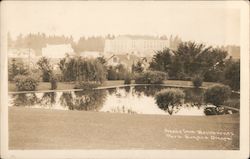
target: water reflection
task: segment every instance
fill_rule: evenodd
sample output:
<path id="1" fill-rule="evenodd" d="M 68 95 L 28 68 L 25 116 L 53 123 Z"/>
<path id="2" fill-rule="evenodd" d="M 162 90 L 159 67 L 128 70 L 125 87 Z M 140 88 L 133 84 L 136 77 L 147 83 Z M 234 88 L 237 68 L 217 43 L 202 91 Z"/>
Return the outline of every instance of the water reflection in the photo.
<path id="1" fill-rule="evenodd" d="M 28 94 L 17 94 L 13 95 L 12 99 L 13 101 L 13 106 L 31 106 L 36 104 L 40 101 L 39 100 L 35 93 L 30 93 Z"/>
<path id="2" fill-rule="evenodd" d="M 61 95 L 59 101 L 60 99 L 60 104 L 64 107 L 68 107 L 69 110 L 73 110 L 74 109 L 74 105 L 73 100 L 72 92 L 63 92 Z"/>
<path id="3" fill-rule="evenodd" d="M 42 96 L 41 100 L 39 101 L 41 105 L 41 106 L 52 107 L 56 102 L 56 93 L 54 92 L 46 92 L 48 93 L 44 93 Z"/>
<path id="4" fill-rule="evenodd" d="M 213 106 L 208 107 L 204 104 L 203 99 L 204 90 L 200 89 L 183 89 L 185 95 L 185 99 L 181 104 L 173 106 L 169 106 L 168 110 L 163 110 L 158 107 L 154 98 L 156 93 L 163 89 L 167 87 L 159 86 L 129 86 L 121 88 L 115 88 L 100 90 L 81 91 L 69 92 L 60 92 L 38 93 L 17 94 L 9 95 L 9 106 L 17 106 L 32 107 L 50 109 L 76 110 L 89 111 L 97 111 L 117 113 L 138 114 L 151 114 L 174 115 L 215 115 L 236 113 L 237 111 L 213 107 Z M 239 96 L 236 95 L 230 100 L 239 101 Z"/>
<path id="5" fill-rule="evenodd" d="M 92 91 L 77 91 L 75 92 L 74 105 L 74 109 L 79 110 L 84 110 L 88 111 L 92 110 L 97 111 L 101 108 L 104 101 L 105 101 L 106 93 L 102 90 L 94 90 Z"/>

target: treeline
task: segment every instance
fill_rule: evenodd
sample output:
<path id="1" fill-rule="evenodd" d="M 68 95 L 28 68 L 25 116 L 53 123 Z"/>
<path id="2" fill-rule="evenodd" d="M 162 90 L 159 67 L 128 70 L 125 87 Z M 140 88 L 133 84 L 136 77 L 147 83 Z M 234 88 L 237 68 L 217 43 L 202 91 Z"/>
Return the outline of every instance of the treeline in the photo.
<path id="1" fill-rule="evenodd" d="M 56 35 L 50 36 L 52 35 L 47 35 L 44 33 L 38 33 L 34 34 L 34 33 L 26 35 L 19 34 L 15 40 L 11 37 L 10 33 L 8 33 L 8 47 L 11 48 L 21 49 L 22 48 L 28 48 L 33 49 L 36 53 L 36 55 L 41 55 L 41 52 L 42 48 L 46 47 L 47 44 L 55 45 L 56 44 L 71 44 L 72 48 L 73 48 L 74 52 L 79 53 L 85 51 L 95 51 L 102 52 L 104 51 L 105 39 L 114 39 L 115 37 L 114 35 L 98 36 L 85 37 L 85 36 L 80 37 L 78 41 L 74 41 L 73 37 L 72 36 Z M 164 40 L 169 39 L 170 43 L 170 48 L 176 49 L 178 44 L 182 41 L 181 40 L 178 36 L 172 36 L 172 35 L 168 38 L 164 34 L 164 36 L 159 37 L 159 39 L 166 39 Z M 137 36 L 135 35 L 129 35 L 132 38 Z M 146 36 L 141 36 L 142 39 Z"/>
<path id="2" fill-rule="evenodd" d="M 165 72 L 168 74 L 169 79 L 184 80 L 191 80 L 195 77 L 199 76 L 203 80 L 207 82 L 218 82 L 227 84 L 231 86 L 235 90 L 239 90 L 240 86 L 240 60 L 235 60 L 228 58 L 228 54 L 225 50 L 218 48 L 208 47 L 203 44 L 198 44 L 194 42 L 182 42 L 177 48 L 177 50 L 166 49 L 162 51 L 159 51 L 154 55 L 149 67 L 150 70 L 155 70 Z"/>
<path id="3" fill-rule="evenodd" d="M 72 82 L 75 81 L 82 81 L 102 83 L 106 80 L 127 80 L 127 84 L 132 79 L 140 83 L 147 83 L 151 84 L 160 83 L 165 79 L 186 80 L 193 81 L 195 86 L 200 87 L 203 81 L 222 83 L 230 86 L 234 90 L 240 90 L 240 60 L 234 60 L 228 57 L 227 51 L 219 48 L 215 48 L 202 44 L 198 44 L 194 42 L 183 42 L 174 50 L 167 48 L 161 51 L 157 51 L 150 62 L 142 60 L 133 65 L 131 70 L 121 64 L 116 66 L 108 66 L 106 58 L 100 57 L 92 60 L 84 58 L 78 57 L 77 56 L 72 58 L 68 57 L 62 58 L 57 65 L 59 69 L 59 74 L 56 74 L 55 70 L 49 60 L 44 57 L 40 59 L 37 63 L 38 68 L 31 68 L 29 71 L 22 62 L 12 59 L 9 63 L 9 80 L 13 80 L 18 75 L 22 75 L 24 76 L 29 75 L 41 77 L 43 82 L 47 82 L 55 80 Z"/>
<path id="4" fill-rule="evenodd" d="M 80 38 L 77 42 L 75 42 L 72 36 L 65 36 L 63 35 L 59 36 L 57 35 L 49 36 L 43 33 L 31 34 L 25 35 L 19 34 L 15 40 L 11 37 L 10 33 L 8 33 L 8 47 L 11 48 L 21 49 L 22 48 L 28 48 L 33 49 L 36 53 L 36 55 L 41 55 L 41 52 L 42 48 L 46 47 L 47 44 L 55 45 L 56 44 L 71 44 L 71 45 L 73 49 L 76 53 L 79 53 L 83 51 L 104 51 L 105 37 L 100 36 L 84 37 L 84 36 Z"/>

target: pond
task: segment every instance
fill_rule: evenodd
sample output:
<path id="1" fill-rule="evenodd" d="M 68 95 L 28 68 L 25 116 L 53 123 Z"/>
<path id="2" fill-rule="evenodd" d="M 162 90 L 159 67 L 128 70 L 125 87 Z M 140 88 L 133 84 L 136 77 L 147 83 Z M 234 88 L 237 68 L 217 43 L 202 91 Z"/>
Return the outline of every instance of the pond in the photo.
<path id="1" fill-rule="evenodd" d="M 173 107 L 172 109 L 167 111 L 160 109 L 156 103 L 155 98 L 156 93 L 163 89 L 168 88 L 164 86 L 144 86 L 130 86 L 115 88 L 94 90 L 90 91 L 77 91 L 38 93 L 29 93 L 9 94 L 9 106 L 27 107 L 34 108 L 51 109 L 72 110 L 93 111 L 104 112 L 117 113 L 140 114 L 150 114 L 173 115 L 196 115 L 200 116 L 209 115 L 214 115 L 227 114 L 238 113 L 238 111 L 233 109 L 225 108 L 222 107 L 218 108 L 212 105 L 208 105 L 204 104 L 203 99 L 204 89 L 182 88 L 185 94 L 184 104 Z M 232 94 L 230 101 L 233 100 L 239 102 L 239 94 Z"/>

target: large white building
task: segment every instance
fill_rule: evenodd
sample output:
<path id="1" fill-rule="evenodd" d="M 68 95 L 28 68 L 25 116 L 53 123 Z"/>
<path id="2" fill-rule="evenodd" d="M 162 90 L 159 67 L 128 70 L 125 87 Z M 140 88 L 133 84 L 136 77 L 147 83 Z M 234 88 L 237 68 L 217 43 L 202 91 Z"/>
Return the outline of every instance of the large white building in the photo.
<path id="1" fill-rule="evenodd" d="M 63 58 L 67 55 L 72 56 L 70 55 L 74 55 L 74 52 L 70 44 L 62 44 L 54 45 L 50 45 L 46 44 L 48 45 L 44 48 L 42 48 L 42 56 L 44 56 L 48 58 Z"/>
<path id="2" fill-rule="evenodd" d="M 163 40 L 156 37 L 146 36 L 131 36 L 128 35 L 124 36 L 119 36 L 113 39 L 106 39 L 105 42 L 104 53 L 107 54 L 133 54 L 139 56 L 149 56 L 153 54 L 157 51 L 159 50 L 163 50 L 164 48 L 169 47 L 169 41 L 167 40 Z"/>

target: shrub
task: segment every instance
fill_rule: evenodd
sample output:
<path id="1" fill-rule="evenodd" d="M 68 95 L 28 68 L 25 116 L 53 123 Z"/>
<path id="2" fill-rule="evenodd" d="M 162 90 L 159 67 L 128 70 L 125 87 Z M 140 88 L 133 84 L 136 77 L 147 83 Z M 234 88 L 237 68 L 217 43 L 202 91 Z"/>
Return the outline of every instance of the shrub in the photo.
<path id="1" fill-rule="evenodd" d="M 131 75 L 128 74 L 125 78 L 124 80 L 124 84 L 131 84 Z"/>
<path id="2" fill-rule="evenodd" d="M 182 90 L 178 89 L 173 89 L 167 88 L 169 89 L 165 89 L 156 94 L 156 98 L 155 96 L 156 102 L 159 107 L 160 108 L 166 111 L 167 109 L 169 113 L 172 114 L 171 110 L 169 108 L 171 105 L 171 109 L 172 108 L 178 104 L 181 104 L 185 96 L 184 92 Z"/>
<path id="3" fill-rule="evenodd" d="M 224 83 L 229 85 L 232 89 L 237 91 L 240 90 L 240 61 L 236 61 L 238 62 L 231 62 L 233 63 L 229 64 L 228 65 L 225 69 L 225 74 L 224 72 L 225 79 Z"/>
<path id="4" fill-rule="evenodd" d="M 165 80 L 167 79 L 167 74 L 165 72 L 157 71 L 148 71 L 137 75 L 135 78 L 135 83 L 138 84 L 162 84 L 164 81 Z"/>
<path id="5" fill-rule="evenodd" d="M 199 88 L 201 85 L 202 87 L 203 79 L 201 76 L 195 76 L 192 80 L 193 85 L 195 88 Z"/>
<path id="6" fill-rule="evenodd" d="M 240 99 L 229 99 L 223 103 L 223 105 L 231 107 L 240 109 Z"/>
<path id="7" fill-rule="evenodd" d="M 85 91 L 88 91 L 93 89 L 94 88 L 98 87 L 100 84 L 95 83 L 91 82 L 80 82 L 76 83 L 76 85 L 74 87 L 74 89 L 81 89 Z"/>
<path id="8" fill-rule="evenodd" d="M 216 85 L 214 86 L 213 86 L 207 89 L 204 95 L 205 95 L 204 98 L 205 98 L 205 102 L 210 103 L 216 106 L 220 106 L 221 105 L 228 99 L 229 99 L 229 98 L 231 94 L 231 90 L 229 86 L 220 85 Z"/>
<path id="9" fill-rule="evenodd" d="M 51 86 L 51 90 L 57 89 L 57 78 L 54 76 L 52 76 L 50 80 Z"/>
<path id="10" fill-rule="evenodd" d="M 16 85 L 16 87 L 18 91 L 32 91 L 36 90 L 37 84 L 38 86 L 38 82 L 37 80 L 30 76 L 19 75 L 17 76 L 16 76 L 14 80 Z"/>

